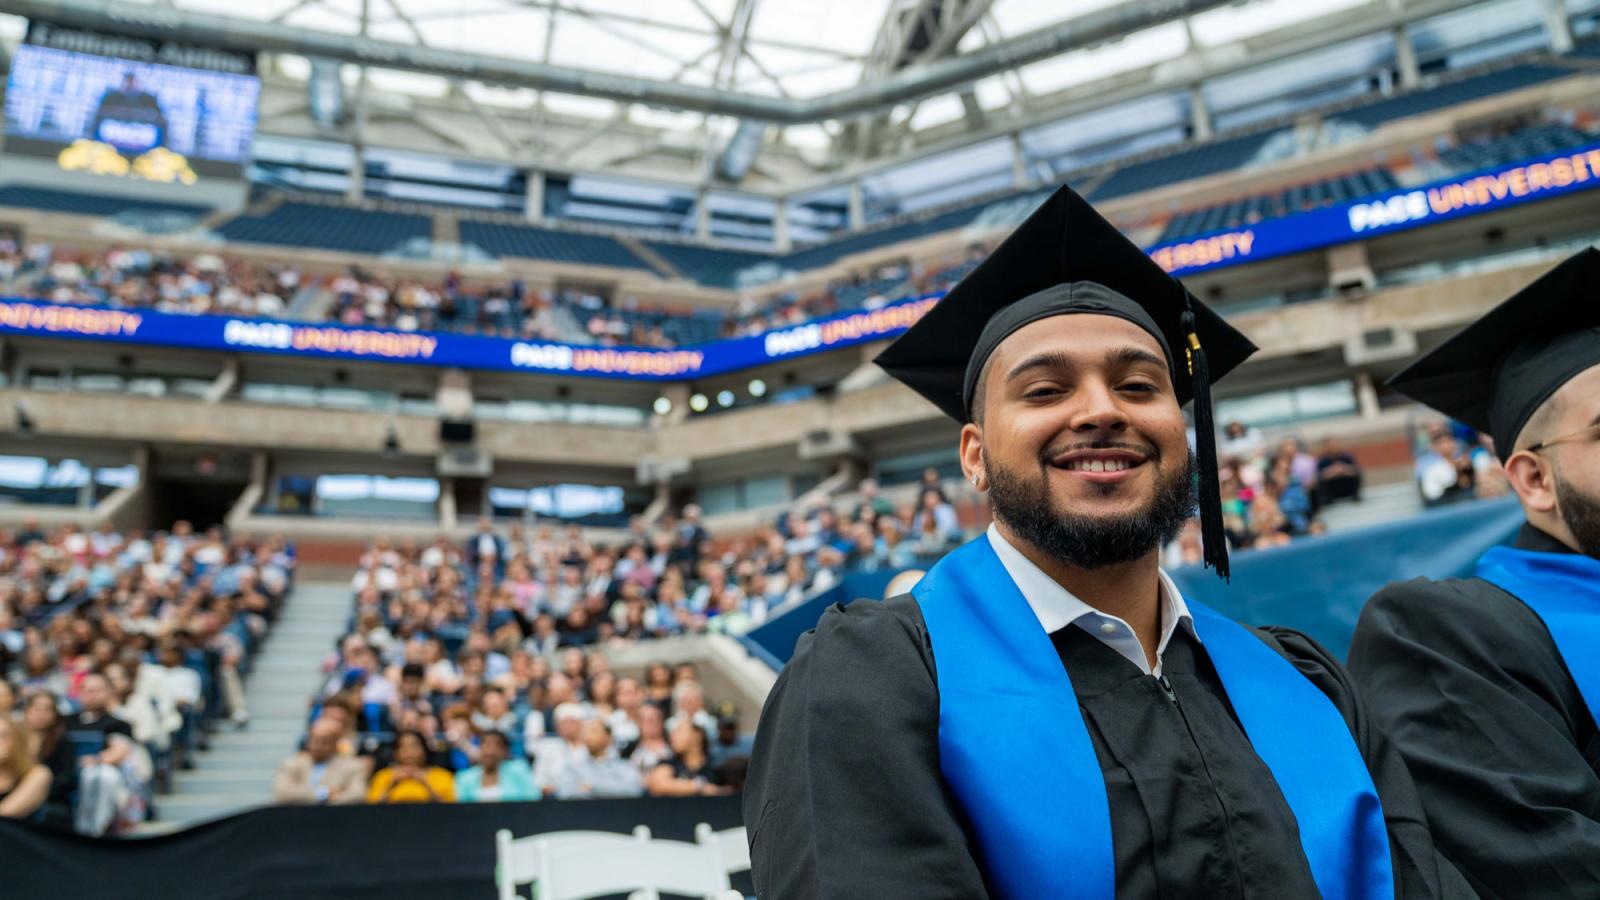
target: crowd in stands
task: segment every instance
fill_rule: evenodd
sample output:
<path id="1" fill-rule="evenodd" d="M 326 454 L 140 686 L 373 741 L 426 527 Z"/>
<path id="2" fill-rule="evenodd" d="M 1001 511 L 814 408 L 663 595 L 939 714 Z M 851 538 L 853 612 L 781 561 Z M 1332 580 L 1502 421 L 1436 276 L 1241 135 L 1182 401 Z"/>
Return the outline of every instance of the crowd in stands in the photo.
<path id="1" fill-rule="evenodd" d="M 274 791 L 279 802 L 330 802 L 557 798 L 714 793 L 739 787 L 749 744 L 732 710 L 709 702 L 694 665 L 657 663 L 638 675 L 613 672 L 606 652 L 616 647 L 678 634 L 743 634 L 777 610 L 838 581 L 847 569 L 924 566 L 959 544 L 964 532 L 934 470 L 927 472 L 918 503 L 892 505 L 868 481 L 847 515 L 822 502 L 791 511 L 746 538 L 715 542 L 692 505 L 650 527 L 636 521 L 618 546 L 591 545 L 574 527 L 560 534 L 545 526 L 531 533 L 515 524 L 501 532 L 485 519 L 462 547 L 442 538 L 426 546 L 378 540 L 363 556 L 352 584 L 354 610 L 314 705 L 304 747 L 282 764 Z"/>
<path id="2" fill-rule="evenodd" d="M 181 313 L 271 317 L 283 315 L 305 278 L 298 268 L 280 264 L 260 265 L 211 253 L 180 256 L 139 248 L 117 247 L 103 251 L 76 251 L 38 242 L 22 244 L 13 238 L 0 237 L 0 284 L 9 292 L 60 303 L 107 306 Z"/>
<path id="3" fill-rule="evenodd" d="M 1468 499 L 1502 496 L 1509 491 L 1509 486 L 1490 437 L 1463 426 L 1442 422 L 1433 424 L 1424 431 L 1426 443 L 1415 455 L 1415 479 L 1425 506 L 1432 507 L 1445 505 Z"/>
<path id="4" fill-rule="evenodd" d="M 191 766 L 193 753 L 207 744 L 207 735 L 227 720 L 242 728 L 248 719 L 241 678 L 294 580 L 294 549 L 280 539 L 252 540 L 213 529 L 200 533 L 181 520 L 169 532 L 120 534 L 106 527 L 90 532 L 69 524 L 47 531 L 32 522 L 0 534 L 0 815 L 52 823 L 93 835 L 117 832 L 152 815 L 157 795 L 168 786 L 173 768 Z"/>

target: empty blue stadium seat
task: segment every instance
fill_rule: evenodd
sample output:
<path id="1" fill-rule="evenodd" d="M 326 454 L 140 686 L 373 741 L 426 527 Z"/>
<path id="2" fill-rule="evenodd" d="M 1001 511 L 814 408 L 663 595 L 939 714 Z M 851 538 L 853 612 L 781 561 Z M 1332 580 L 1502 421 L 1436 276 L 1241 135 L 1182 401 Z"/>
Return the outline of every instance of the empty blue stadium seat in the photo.
<path id="1" fill-rule="evenodd" d="M 774 257 L 763 253 L 657 242 L 644 242 L 646 246 L 665 260 L 683 275 L 695 281 L 709 286 L 729 288 L 737 287 L 737 274 L 743 269 L 770 261 Z"/>
<path id="2" fill-rule="evenodd" d="M 305 247 L 361 253 L 380 254 L 394 249 L 415 238 L 429 238 L 432 234 L 432 221 L 430 216 L 371 211 L 348 207 L 286 201 L 263 215 L 244 215 L 235 218 L 218 228 L 222 235 L 231 241 Z"/>
<path id="3" fill-rule="evenodd" d="M 462 219 L 459 225 L 461 242 L 475 245 L 493 256 L 539 259 L 632 269 L 652 269 L 649 265 L 616 239 L 610 236 L 572 232 L 534 226 Z"/>
<path id="4" fill-rule="evenodd" d="M 1238 228 L 1262 219 L 1282 216 L 1382 193 L 1395 189 L 1398 185 L 1392 173 L 1382 168 L 1373 168 L 1330 178 L 1321 181 L 1297 185 L 1275 193 L 1257 195 L 1196 210 L 1182 212 L 1172 217 L 1158 240 L 1162 243 L 1220 230 Z"/>
<path id="5" fill-rule="evenodd" d="M 1439 160 L 1457 173 L 1504 165 L 1520 160 L 1554 153 L 1593 141 L 1593 136 L 1561 123 L 1543 123 L 1493 140 L 1464 143 L 1440 152 Z"/>
<path id="6" fill-rule="evenodd" d="M 1573 70 L 1534 64 L 1523 64 L 1428 88 L 1408 92 L 1331 114 L 1328 118 L 1374 127 L 1396 119 L 1413 116 L 1574 74 Z"/>
<path id="7" fill-rule="evenodd" d="M 1175 153 L 1126 165 L 1118 169 L 1090 194 L 1088 199 L 1099 201 L 1239 168 L 1251 161 L 1278 131 L 1265 131 L 1239 137 L 1206 143 Z"/>
<path id="8" fill-rule="evenodd" d="M 72 214 L 111 217 L 125 212 L 168 213 L 200 217 L 209 212 L 210 206 L 151 200 L 51 189 L 15 184 L 0 186 L 0 206 L 20 207 Z"/>

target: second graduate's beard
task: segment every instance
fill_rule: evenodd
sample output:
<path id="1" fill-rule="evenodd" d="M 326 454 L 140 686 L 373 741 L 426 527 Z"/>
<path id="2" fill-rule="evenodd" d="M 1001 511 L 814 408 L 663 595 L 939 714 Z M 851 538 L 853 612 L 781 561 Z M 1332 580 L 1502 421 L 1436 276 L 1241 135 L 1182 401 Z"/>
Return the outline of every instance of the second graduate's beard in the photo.
<path id="1" fill-rule="evenodd" d="M 1579 551 L 1592 558 L 1600 559 L 1600 499 L 1584 494 L 1563 477 L 1558 469 L 1555 474 L 1554 485 L 1561 517 L 1577 542 Z"/>
<path id="2" fill-rule="evenodd" d="M 1155 495 L 1142 507 L 1114 515 L 1082 515 L 1056 506 L 1043 465 L 1035 478 L 1028 473 L 999 466 L 986 457 L 984 470 L 990 483 L 989 502 L 994 517 L 1011 528 L 1020 537 L 1050 557 L 1073 567 L 1088 569 L 1135 560 L 1173 540 L 1195 509 L 1194 479 L 1195 459 L 1190 452 L 1182 465 L 1165 474 L 1158 472 Z M 1147 465 L 1159 464 L 1154 458 Z"/>

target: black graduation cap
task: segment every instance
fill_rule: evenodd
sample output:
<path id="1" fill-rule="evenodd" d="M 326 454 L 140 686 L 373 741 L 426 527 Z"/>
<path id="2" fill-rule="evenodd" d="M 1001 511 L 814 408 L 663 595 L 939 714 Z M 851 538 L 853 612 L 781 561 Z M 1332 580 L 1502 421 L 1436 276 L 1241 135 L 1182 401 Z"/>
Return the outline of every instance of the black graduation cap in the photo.
<path id="1" fill-rule="evenodd" d="M 875 360 L 880 366 L 961 423 L 968 422 L 975 380 L 992 352 L 1009 334 L 1041 318 L 1078 313 L 1112 315 L 1135 323 L 1154 336 L 1165 351 L 1180 404 L 1193 401 L 1201 490 L 1200 503 L 1206 562 L 1226 578 L 1229 569 L 1222 526 L 1209 384 L 1247 359 L 1258 348 L 1195 297 L 1073 191 L 1065 186 L 1058 189 L 983 261 Z"/>
<path id="2" fill-rule="evenodd" d="M 1392 388 L 1458 421 L 1491 435 L 1502 462 L 1510 457 L 1518 435 L 1539 406 L 1574 376 L 1600 363 L 1600 252 L 1591 247 L 1575 254 L 1387 381 Z"/>

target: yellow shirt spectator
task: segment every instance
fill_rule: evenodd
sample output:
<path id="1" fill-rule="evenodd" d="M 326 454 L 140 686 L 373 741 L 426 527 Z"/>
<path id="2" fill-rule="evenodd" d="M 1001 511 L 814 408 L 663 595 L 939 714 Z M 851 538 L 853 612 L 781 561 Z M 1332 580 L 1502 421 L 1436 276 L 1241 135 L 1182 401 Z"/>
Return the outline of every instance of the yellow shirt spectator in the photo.
<path id="1" fill-rule="evenodd" d="M 397 735 L 392 764 L 374 774 L 369 789 L 367 802 L 375 804 L 398 803 L 455 802 L 455 793 L 452 775 L 444 769 L 427 765 L 427 744 L 422 734 L 414 731 L 402 731 Z"/>

